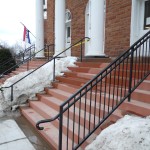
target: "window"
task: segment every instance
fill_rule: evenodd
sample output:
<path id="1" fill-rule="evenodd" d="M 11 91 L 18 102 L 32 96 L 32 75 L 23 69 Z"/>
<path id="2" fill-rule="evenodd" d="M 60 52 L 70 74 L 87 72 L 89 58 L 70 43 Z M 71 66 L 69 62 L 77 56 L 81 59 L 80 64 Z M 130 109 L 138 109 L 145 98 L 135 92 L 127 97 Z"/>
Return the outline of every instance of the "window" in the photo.
<path id="1" fill-rule="evenodd" d="M 43 5 L 45 5 L 45 0 L 43 0 Z"/>
<path id="2" fill-rule="evenodd" d="M 150 0 L 146 1 L 145 2 L 145 9 L 144 22 L 144 30 L 149 29 L 150 29 Z"/>
<path id="3" fill-rule="evenodd" d="M 71 36 L 70 29 L 71 31 L 70 27 L 67 27 L 67 38 L 68 38 Z"/>

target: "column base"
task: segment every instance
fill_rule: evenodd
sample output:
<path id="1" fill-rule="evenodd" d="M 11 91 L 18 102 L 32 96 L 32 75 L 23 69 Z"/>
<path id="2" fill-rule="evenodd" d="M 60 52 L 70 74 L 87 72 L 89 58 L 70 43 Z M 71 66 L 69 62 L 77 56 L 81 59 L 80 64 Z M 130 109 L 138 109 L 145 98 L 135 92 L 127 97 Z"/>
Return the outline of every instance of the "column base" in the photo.
<path id="1" fill-rule="evenodd" d="M 34 57 L 40 59 L 41 57 L 41 59 L 46 57 L 44 56 L 36 56 Z"/>
<path id="2" fill-rule="evenodd" d="M 85 58 L 108 58 L 110 57 L 106 55 L 103 55 L 99 56 L 85 56 Z"/>
<path id="3" fill-rule="evenodd" d="M 91 54 L 90 52 L 86 54 L 85 53 L 85 57 L 105 57 L 105 54 L 103 53 L 99 53 Z"/>

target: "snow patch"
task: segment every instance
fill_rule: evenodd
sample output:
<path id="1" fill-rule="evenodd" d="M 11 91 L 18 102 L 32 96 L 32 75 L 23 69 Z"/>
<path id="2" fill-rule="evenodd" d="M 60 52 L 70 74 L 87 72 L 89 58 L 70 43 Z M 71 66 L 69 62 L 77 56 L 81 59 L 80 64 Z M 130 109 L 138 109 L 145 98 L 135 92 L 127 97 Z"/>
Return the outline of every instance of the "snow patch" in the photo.
<path id="1" fill-rule="evenodd" d="M 85 150 L 150 150 L 150 116 L 145 118 L 143 118 L 132 116 L 126 115 L 125 117 L 119 120 L 114 124 L 103 130 L 91 144 L 87 146 Z"/>
<path id="2" fill-rule="evenodd" d="M 34 72 L 27 77 L 16 84 L 14 85 L 13 90 L 13 102 L 9 101 L 11 100 L 11 88 L 3 88 L 3 91 L 0 92 L 0 112 L 3 112 L 6 108 L 11 106 L 15 104 L 18 104 L 26 102 L 26 100 L 35 96 L 35 93 L 37 93 L 44 90 L 44 87 L 49 86 L 53 79 L 53 60 Z M 68 69 L 67 67 L 71 66 L 75 66 L 75 64 L 74 64 L 77 60 L 77 58 L 68 56 L 68 57 L 57 59 L 55 60 L 56 68 L 55 75 L 58 76 L 62 76 L 64 71 L 68 71 Z M 28 74 L 34 70 L 28 70 L 30 71 L 23 72 L 6 80 L 5 83 L 0 87 L 8 87 L 20 79 Z"/>

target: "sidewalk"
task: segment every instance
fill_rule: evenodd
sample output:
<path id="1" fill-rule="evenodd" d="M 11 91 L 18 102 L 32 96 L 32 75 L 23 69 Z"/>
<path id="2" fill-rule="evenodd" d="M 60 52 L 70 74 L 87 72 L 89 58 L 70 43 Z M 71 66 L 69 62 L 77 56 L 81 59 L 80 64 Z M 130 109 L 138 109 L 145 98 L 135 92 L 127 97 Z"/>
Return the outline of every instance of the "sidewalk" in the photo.
<path id="1" fill-rule="evenodd" d="M 35 150 L 35 148 L 33 146 L 24 134 L 21 129 L 20 129 L 15 121 L 11 119 L 3 121 L 0 121 L 0 150 Z"/>
<path id="2" fill-rule="evenodd" d="M 51 150 L 50 146 L 37 132 L 32 125 L 30 125 L 26 119 L 22 116 L 21 117 L 20 111 L 15 111 L 17 112 L 8 112 L 5 116 L 0 118 L 0 150 Z"/>

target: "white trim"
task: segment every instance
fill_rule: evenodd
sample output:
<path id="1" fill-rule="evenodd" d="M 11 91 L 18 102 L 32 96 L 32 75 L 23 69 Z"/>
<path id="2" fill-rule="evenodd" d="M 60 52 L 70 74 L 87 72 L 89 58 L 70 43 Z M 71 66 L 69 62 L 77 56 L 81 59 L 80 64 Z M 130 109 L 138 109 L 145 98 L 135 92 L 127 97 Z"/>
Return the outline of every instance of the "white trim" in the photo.
<path id="1" fill-rule="evenodd" d="M 65 23 L 65 29 L 66 33 L 65 38 L 65 48 L 67 48 L 71 46 L 71 20 L 72 18 L 71 13 L 67 8 L 65 15 L 65 20 L 66 18 Z M 67 57 L 68 56 L 71 56 L 71 49 L 68 49 L 66 52 Z M 69 26 L 70 28 L 70 38 L 67 37 L 68 32 L 67 29 Z M 67 13 L 70 17 L 69 20 L 67 15 Z"/>

